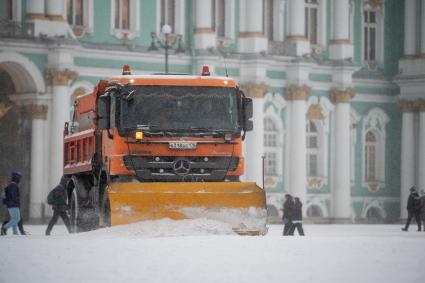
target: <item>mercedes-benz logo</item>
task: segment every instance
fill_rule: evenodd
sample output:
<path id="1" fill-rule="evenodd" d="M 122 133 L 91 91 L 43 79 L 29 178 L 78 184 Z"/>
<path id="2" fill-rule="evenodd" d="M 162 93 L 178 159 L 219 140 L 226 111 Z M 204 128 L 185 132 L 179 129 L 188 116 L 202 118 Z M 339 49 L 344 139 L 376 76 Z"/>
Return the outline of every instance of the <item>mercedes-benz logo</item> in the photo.
<path id="1" fill-rule="evenodd" d="M 182 176 L 187 175 L 190 171 L 190 161 L 186 159 L 181 158 L 176 160 L 173 165 L 173 169 L 176 174 Z"/>

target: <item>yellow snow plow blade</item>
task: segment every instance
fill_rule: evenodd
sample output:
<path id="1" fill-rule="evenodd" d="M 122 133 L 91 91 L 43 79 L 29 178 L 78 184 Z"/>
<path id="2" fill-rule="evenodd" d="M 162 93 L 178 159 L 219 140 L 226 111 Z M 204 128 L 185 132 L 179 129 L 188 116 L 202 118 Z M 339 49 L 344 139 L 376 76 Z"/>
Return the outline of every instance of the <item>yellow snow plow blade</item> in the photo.
<path id="1" fill-rule="evenodd" d="M 265 192 L 254 183 L 232 182 L 201 182 L 197 183 L 169 182 L 159 182 L 155 183 L 110 183 L 109 188 L 109 193 L 111 212 L 111 225 L 127 224 L 141 221 L 168 218 L 176 220 L 202 218 L 217 220 L 231 225 L 233 231 L 241 235 L 263 235 L 267 233 L 266 222 L 267 218 Z"/>

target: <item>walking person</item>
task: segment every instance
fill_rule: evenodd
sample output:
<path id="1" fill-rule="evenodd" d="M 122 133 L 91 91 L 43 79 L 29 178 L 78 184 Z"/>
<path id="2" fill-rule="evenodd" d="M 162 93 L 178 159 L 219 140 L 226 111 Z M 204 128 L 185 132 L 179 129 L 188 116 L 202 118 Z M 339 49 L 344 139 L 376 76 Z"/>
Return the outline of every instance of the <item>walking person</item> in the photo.
<path id="1" fill-rule="evenodd" d="M 421 231 L 420 212 L 420 208 L 419 195 L 415 187 L 416 186 L 414 186 L 410 188 L 410 193 L 408 199 L 407 206 L 408 216 L 405 227 L 401 229 L 403 230 L 401 231 L 408 231 L 408 228 L 413 217 L 415 217 L 416 222 L 418 226 L 418 230 L 416 231 Z"/>
<path id="2" fill-rule="evenodd" d="M 294 204 L 292 218 L 292 224 L 291 228 L 289 232 L 289 235 L 294 235 L 295 229 L 297 229 L 298 233 L 300 236 L 304 236 L 304 231 L 302 225 L 302 203 L 298 197 L 295 197 L 294 200 Z"/>
<path id="3" fill-rule="evenodd" d="M 23 225 L 23 223 L 22 214 L 18 223 L 18 229 L 21 235 L 27 235 L 28 233 L 24 230 Z M 4 227 L 10 220 L 10 216 L 9 219 L 3 222 L 2 226 L 0 227 L 4 228 Z M 6 233 L 3 229 L 1 232 L 2 234 L 0 235 L 6 235 Z"/>
<path id="4" fill-rule="evenodd" d="M 423 229 L 424 233 L 425 231 L 425 189 L 423 189 L 422 192 L 420 199 L 420 216 L 422 221 Z"/>
<path id="5" fill-rule="evenodd" d="M 288 236 L 292 226 L 292 217 L 293 209 L 294 205 L 292 196 L 288 194 L 286 194 L 285 197 L 286 199 L 283 205 L 283 214 L 282 218 L 284 226 L 283 232 L 283 236 Z"/>
<path id="6" fill-rule="evenodd" d="M 70 221 L 67 212 L 68 208 L 67 201 L 67 197 L 65 188 L 67 179 L 64 175 L 61 179 L 59 184 L 49 193 L 48 198 L 48 204 L 52 205 L 53 212 L 53 216 L 50 221 L 45 232 L 45 235 L 49 236 L 60 215 L 69 233 L 72 233 L 71 228 Z"/>
<path id="7" fill-rule="evenodd" d="M 1 235 L 6 235 L 8 229 L 12 227 L 14 236 L 18 234 L 18 223 L 21 219 L 20 210 L 20 190 L 19 185 L 22 175 L 18 172 L 12 172 L 11 177 L 11 181 L 5 189 L 5 197 L 3 201 L 6 206 L 7 206 L 10 217 L 9 222 L 1 228 Z"/>

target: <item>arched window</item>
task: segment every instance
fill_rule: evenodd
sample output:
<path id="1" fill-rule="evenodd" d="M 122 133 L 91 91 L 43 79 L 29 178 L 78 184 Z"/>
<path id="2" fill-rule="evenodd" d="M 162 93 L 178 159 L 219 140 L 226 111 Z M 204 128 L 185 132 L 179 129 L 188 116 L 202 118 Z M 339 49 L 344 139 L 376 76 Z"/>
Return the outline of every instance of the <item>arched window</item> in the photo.
<path id="1" fill-rule="evenodd" d="M 362 171 L 363 179 L 363 186 L 366 186 L 371 192 L 375 192 L 385 185 L 385 171 L 386 163 L 385 165 L 386 131 L 386 125 L 389 121 L 389 118 L 385 112 L 379 108 L 375 108 L 370 110 L 367 116 L 363 118 L 363 123 L 362 121 L 363 129 L 362 135 L 363 163 Z"/>
<path id="2" fill-rule="evenodd" d="M 276 125 L 274 121 L 270 118 L 264 118 L 264 139 L 265 161 L 265 175 L 270 176 L 277 176 L 278 172 L 277 168 L 278 166 L 278 130 Z"/>
<path id="3" fill-rule="evenodd" d="M 377 180 L 376 176 L 377 152 L 377 141 L 376 137 L 371 130 L 366 134 L 365 147 L 365 170 L 364 175 L 365 173 L 365 181 L 368 182 L 373 182 Z"/>
<path id="4" fill-rule="evenodd" d="M 309 121 L 306 126 L 306 135 L 307 157 L 307 163 L 306 161 L 307 169 L 307 176 L 310 177 L 317 177 L 318 175 L 318 167 L 319 155 L 318 157 L 319 149 L 319 139 L 317 127 L 313 121 Z"/>

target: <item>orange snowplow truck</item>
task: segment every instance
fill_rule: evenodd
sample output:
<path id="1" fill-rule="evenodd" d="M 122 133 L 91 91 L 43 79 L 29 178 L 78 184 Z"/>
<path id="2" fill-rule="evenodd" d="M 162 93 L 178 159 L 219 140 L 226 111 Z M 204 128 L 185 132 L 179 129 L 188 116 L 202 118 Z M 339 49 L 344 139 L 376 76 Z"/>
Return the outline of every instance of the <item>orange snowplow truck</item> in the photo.
<path id="1" fill-rule="evenodd" d="M 247 131 L 252 130 L 252 100 L 245 97 L 232 78 L 211 76 L 205 66 L 201 76 L 180 75 L 132 75 L 128 66 L 124 66 L 122 75 L 106 80 L 101 80 L 92 92 L 78 97 L 75 102 L 73 120 L 65 124 L 64 135 L 64 175 L 69 177 L 67 189 L 71 211 L 71 223 L 77 231 L 86 231 L 100 227 L 167 218 L 178 220 L 204 218 L 223 222 L 240 235 L 261 235 L 266 233 L 266 204 L 264 191 L 254 183 L 240 182 L 239 178 L 244 172 L 244 159 L 242 155 L 242 142 Z"/>

